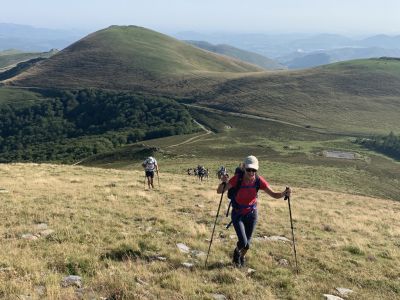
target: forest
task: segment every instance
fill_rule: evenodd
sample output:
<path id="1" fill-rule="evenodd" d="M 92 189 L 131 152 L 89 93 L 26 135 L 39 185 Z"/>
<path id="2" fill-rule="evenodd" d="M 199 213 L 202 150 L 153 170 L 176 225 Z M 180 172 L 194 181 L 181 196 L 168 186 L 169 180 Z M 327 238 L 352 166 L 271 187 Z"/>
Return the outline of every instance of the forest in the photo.
<path id="1" fill-rule="evenodd" d="M 0 105 L 0 162 L 25 161 L 41 162 L 48 161 L 67 163 L 82 159 L 91 155 L 107 152 L 121 146 L 148 139 L 194 132 L 198 130 L 186 108 L 174 100 L 165 98 L 124 92 L 117 92 L 89 89 L 61 91 L 43 91 L 46 100 L 39 101 L 21 106 L 6 104 Z"/>

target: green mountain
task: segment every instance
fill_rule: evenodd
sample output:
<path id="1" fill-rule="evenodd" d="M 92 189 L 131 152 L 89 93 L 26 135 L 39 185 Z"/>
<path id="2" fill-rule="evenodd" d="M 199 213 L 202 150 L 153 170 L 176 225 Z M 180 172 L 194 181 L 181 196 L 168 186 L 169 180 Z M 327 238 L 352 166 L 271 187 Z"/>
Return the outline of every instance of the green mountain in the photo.
<path id="1" fill-rule="evenodd" d="M 201 81 L 205 74 L 210 73 L 217 77 L 223 72 L 241 73 L 261 71 L 258 67 L 239 61 L 213 54 L 194 47 L 170 37 L 141 27 L 131 26 L 112 26 L 106 29 L 95 32 L 68 47 L 49 59 L 36 65 L 27 71 L 11 80 L 11 84 L 22 86 L 51 87 L 88 87 L 118 89 L 155 89 L 166 90 L 170 84 L 175 88 L 176 85 L 186 85 L 185 80 L 190 79 L 197 81 Z"/>
<path id="2" fill-rule="evenodd" d="M 203 41 L 198 41 L 186 40 L 185 42 L 200 48 L 219 54 L 224 55 L 244 61 L 258 66 L 262 68 L 267 70 L 286 69 L 286 67 L 273 60 L 266 57 L 262 55 L 252 52 L 244 50 L 228 45 L 224 44 L 214 45 L 210 43 Z"/>
<path id="3" fill-rule="evenodd" d="M 266 119 L 322 134 L 332 134 L 336 136 L 367 136 L 373 134 L 398 134 L 400 130 L 398 119 L 400 112 L 400 60 L 387 58 L 360 60 L 334 64 L 312 69 L 293 71 L 261 71 L 258 67 L 202 50 L 161 34 L 136 26 L 120 27 L 114 26 L 90 35 L 50 58 L 31 64 L 20 65 L 21 73 L 9 70 L 1 83 L 15 86 L 0 89 L 0 160 L 5 161 L 32 160 L 39 161 L 73 161 L 139 141 L 199 131 L 199 127 L 192 121 L 193 117 L 208 128 L 216 128 L 215 115 L 202 117 L 194 113 L 194 109 L 211 109 L 220 114 L 238 113 Z M 253 136 L 259 123 L 255 122 L 244 135 Z M 217 122 L 221 132 L 232 126 L 223 122 Z"/>
<path id="4" fill-rule="evenodd" d="M 388 58 L 359 60 L 333 64 L 312 69 L 295 71 L 284 71 L 272 73 L 261 73 L 227 80 L 206 95 L 196 98 L 195 104 L 209 107 L 289 121 L 305 127 L 309 127 L 327 132 L 353 134 L 400 132 L 400 124 L 398 120 L 400 113 L 400 60 Z"/>

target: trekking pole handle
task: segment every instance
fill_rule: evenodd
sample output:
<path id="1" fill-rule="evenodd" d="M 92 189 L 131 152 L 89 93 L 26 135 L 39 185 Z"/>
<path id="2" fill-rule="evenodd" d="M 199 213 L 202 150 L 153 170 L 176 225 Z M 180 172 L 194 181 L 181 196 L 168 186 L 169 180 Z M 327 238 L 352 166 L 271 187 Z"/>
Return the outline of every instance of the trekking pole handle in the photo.
<path id="1" fill-rule="evenodd" d="M 289 186 L 286 186 L 284 200 L 290 200 L 290 196 L 288 195 L 287 195 L 286 191 L 290 190 L 289 189 Z"/>

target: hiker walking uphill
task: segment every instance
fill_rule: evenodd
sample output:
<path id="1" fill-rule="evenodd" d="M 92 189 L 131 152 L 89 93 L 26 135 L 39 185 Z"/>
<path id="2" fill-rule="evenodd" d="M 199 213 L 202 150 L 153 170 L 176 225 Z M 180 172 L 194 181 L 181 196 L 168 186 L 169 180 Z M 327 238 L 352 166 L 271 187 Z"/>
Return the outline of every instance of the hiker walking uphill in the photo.
<path id="1" fill-rule="evenodd" d="M 159 167 L 157 161 L 154 157 L 150 156 L 142 163 L 142 165 L 145 170 L 145 176 L 146 176 L 149 189 L 152 188 L 154 189 L 153 178 L 154 180 L 154 174 L 155 170 L 157 172 L 157 176 L 159 176 Z"/>
<path id="2" fill-rule="evenodd" d="M 222 181 L 218 186 L 217 193 L 220 194 L 228 190 L 228 196 L 231 200 L 232 206 L 232 211 L 231 216 L 233 225 L 237 235 L 238 241 L 233 253 L 233 264 L 238 267 L 244 266 L 245 262 L 245 256 L 250 247 L 251 240 L 257 220 L 257 194 L 259 189 L 264 191 L 273 198 L 282 198 L 286 196 L 290 196 L 291 189 L 287 187 L 283 192 L 276 192 L 272 190 L 268 182 L 262 177 L 256 174 L 259 168 L 258 159 L 254 156 L 247 156 L 243 163 L 243 169 L 238 171 L 228 182 L 228 176 L 224 175 L 221 179 Z"/>

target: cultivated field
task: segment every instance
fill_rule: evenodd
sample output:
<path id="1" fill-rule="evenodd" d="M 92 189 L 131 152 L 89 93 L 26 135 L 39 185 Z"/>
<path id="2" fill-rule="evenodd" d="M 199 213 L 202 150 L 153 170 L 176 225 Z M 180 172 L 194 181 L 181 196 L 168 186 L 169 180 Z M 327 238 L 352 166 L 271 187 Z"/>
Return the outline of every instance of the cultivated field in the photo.
<path id="1" fill-rule="evenodd" d="M 293 185 L 292 206 L 300 271 L 299 275 L 295 274 L 291 243 L 269 240 L 264 237 L 279 236 L 291 239 L 291 233 L 287 203 L 282 200 L 273 200 L 264 194 L 259 197 L 259 220 L 252 248 L 249 252 L 248 268 L 236 269 L 230 265 L 230 258 L 235 242 L 233 228 L 227 230 L 223 227 L 229 220 L 223 216 L 227 201 L 224 202 L 209 260 L 209 266 L 205 269 L 204 262 L 219 200 L 215 190 L 218 181 L 213 178 L 201 183 L 193 177 L 161 171 L 160 184 L 152 191 L 144 190 L 143 171 L 104 169 L 76 166 L 24 164 L 4 164 L 0 166 L 1 231 L 0 262 L 0 297 L 6 299 L 212 299 L 218 295 L 233 299 L 322 299 L 324 294 L 339 294 L 335 289 L 340 287 L 354 290 L 347 299 L 394 299 L 400 297 L 400 258 L 399 254 L 400 222 L 398 216 L 400 204 L 394 201 L 303 187 L 299 184 Z M 69 275 L 81 275 L 82 281 L 73 286 L 62 287 L 62 279 Z M 285 188 L 278 172 L 266 177 L 277 190 Z M 180 242 L 189 247 L 189 253 L 182 253 L 177 246 Z M 160 158 L 160 165 L 167 164 Z"/>

